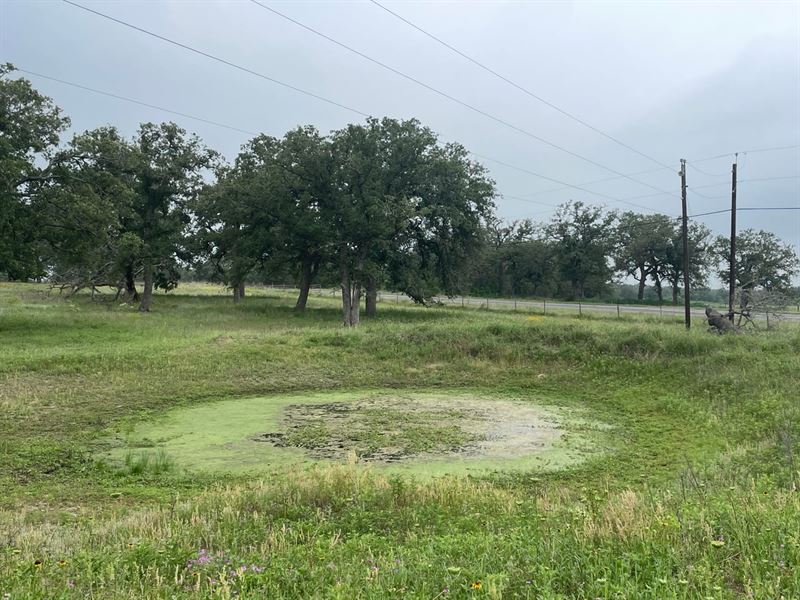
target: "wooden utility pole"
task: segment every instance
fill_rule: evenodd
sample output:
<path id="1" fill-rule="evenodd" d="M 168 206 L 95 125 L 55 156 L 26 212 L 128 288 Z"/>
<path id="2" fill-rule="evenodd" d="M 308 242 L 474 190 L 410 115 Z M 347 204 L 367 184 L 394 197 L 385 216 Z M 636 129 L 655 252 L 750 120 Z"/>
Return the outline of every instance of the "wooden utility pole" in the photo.
<path id="1" fill-rule="evenodd" d="M 736 224 L 737 208 L 736 204 L 737 186 L 737 174 L 738 152 L 735 161 L 732 166 L 731 214 L 730 253 L 729 291 L 729 305 L 728 316 L 732 322 L 734 318 L 734 306 L 737 270 L 736 257 Z"/>
<path id="2" fill-rule="evenodd" d="M 686 328 L 690 330 L 691 324 L 690 291 L 689 260 L 688 227 L 687 200 L 686 193 L 686 160 L 681 158 L 681 169 L 679 173 L 681 178 L 682 225 L 683 262 L 684 292 L 685 324 Z"/>

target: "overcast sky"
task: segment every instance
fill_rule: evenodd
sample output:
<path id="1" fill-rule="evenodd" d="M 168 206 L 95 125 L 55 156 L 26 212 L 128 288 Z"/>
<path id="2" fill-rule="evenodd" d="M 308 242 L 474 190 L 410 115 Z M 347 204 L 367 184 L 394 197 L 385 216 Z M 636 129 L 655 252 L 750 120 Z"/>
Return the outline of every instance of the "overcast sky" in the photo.
<path id="1" fill-rule="evenodd" d="M 618 208 L 631 208 L 608 198 L 624 199 L 662 213 L 680 214 L 678 160 L 729 154 L 688 168 L 690 214 L 728 207 L 732 152 L 779 146 L 800 146 L 800 2 L 567 2 L 382 2 L 385 6 L 540 97 L 671 168 L 633 176 L 643 184 L 623 178 L 586 185 L 595 180 L 660 168 L 658 164 L 618 145 L 508 85 L 368 1 L 262 2 L 321 32 L 466 103 L 597 164 L 565 153 L 457 104 L 384 69 L 248 1 L 76 1 L 89 7 L 370 115 L 402 118 L 417 117 L 447 141 L 459 141 L 472 152 L 596 192 L 600 196 L 557 184 L 485 159 L 501 195 L 497 202 L 500 217 L 547 219 L 553 205 L 572 199 Z M 192 53 L 56 0 L 0 0 L 0 59 L 22 68 L 250 131 L 279 135 L 300 124 L 313 124 L 325 133 L 363 117 Z M 76 132 L 112 123 L 131 136 L 141 121 L 174 120 L 231 159 L 250 135 L 127 103 L 31 76 L 36 87 L 53 98 L 71 118 Z M 740 155 L 739 206 L 800 206 L 800 148 Z M 739 213 L 739 226 L 772 230 L 800 251 L 800 211 Z M 700 218 L 716 232 L 728 233 L 728 214 Z"/>

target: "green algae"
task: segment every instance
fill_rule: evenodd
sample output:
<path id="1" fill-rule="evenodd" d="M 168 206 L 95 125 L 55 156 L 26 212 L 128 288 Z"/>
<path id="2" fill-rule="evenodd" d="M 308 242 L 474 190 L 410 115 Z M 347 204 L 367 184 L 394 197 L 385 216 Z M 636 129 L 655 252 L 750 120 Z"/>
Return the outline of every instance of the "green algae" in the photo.
<path id="1" fill-rule="evenodd" d="M 130 463 L 132 454 L 141 459 L 155 453 L 180 469 L 192 472 L 243 474 L 259 474 L 316 463 L 358 462 L 381 470 L 417 475 L 476 474 L 494 471 L 551 471 L 567 468 L 601 453 L 598 440 L 609 427 L 553 405 L 542 398 L 499 397 L 491 394 L 466 392 L 400 392 L 393 389 L 344 392 L 280 395 L 222 400 L 167 411 L 155 419 L 141 422 L 123 437 L 116 437 L 114 448 L 103 455 L 113 464 Z"/>

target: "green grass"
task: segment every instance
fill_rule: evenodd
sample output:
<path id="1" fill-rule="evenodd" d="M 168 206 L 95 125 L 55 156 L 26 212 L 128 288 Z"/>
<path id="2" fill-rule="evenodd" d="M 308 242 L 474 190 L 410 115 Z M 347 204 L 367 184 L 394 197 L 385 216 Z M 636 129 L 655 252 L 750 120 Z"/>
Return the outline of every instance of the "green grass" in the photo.
<path id="1" fill-rule="evenodd" d="M 150 315 L 110 303 L 45 298 L 36 286 L 0 284 L 0 593 L 15 598 L 655 598 L 800 598 L 800 394 L 800 331 L 791 327 L 759 335 L 712 336 L 699 327 L 687 334 L 677 320 L 600 316 L 527 318 L 526 314 L 382 304 L 379 316 L 354 330 L 340 329 L 335 299 L 313 297 L 307 314 L 295 315 L 288 295 L 266 291 L 235 306 L 209 286 L 190 286 L 158 299 Z M 172 411 L 199 410 L 223 399 L 342 393 L 360 390 L 426 390 L 431 393 L 478 393 L 491 398 L 543 398 L 579 421 L 609 423 L 603 453 L 565 469 L 500 471 L 479 476 L 421 478 L 353 465 L 280 466 L 259 475 L 188 470 L 144 440 L 116 465 L 97 460 L 112 432 L 133 437 L 140 427 L 163 424 Z"/>

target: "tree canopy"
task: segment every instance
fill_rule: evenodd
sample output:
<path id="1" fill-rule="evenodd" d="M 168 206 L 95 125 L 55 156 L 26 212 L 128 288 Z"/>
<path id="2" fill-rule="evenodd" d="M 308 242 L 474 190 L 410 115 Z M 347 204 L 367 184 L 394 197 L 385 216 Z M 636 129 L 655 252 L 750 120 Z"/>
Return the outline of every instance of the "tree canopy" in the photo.
<path id="1" fill-rule="evenodd" d="M 379 288 L 402 292 L 418 303 L 428 303 L 438 295 L 480 294 L 553 296 L 578 299 L 603 296 L 613 283 L 634 279 L 639 300 L 668 286 L 676 303 L 683 278 L 683 239 L 678 220 L 665 215 L 610 211 L 578 200 L 561 205 L 547 222 L 502 222 L 494 213 L 495 186 L 486 169 L 460 144 L 442 142 L 432 130 L 413 119 L 370 118 L 324 135 L 311 125 L 294 128 L 279 137 L 261 133 L 245 143 L 229 164 L 194 135 L 171 123 L 145 123 L 128 139 L 111 125 L 75 134 L 65 143 L 60 139 L 70 122 L 52 100 L 38 93 L 25 78 L 11 78 L 12 65 L 0 66 L 0 274 L 8 279 L 43 279 L 69 290 L 116 288 L 117 296 L 147 312 L 151 309 L 154 289 L 172 290 L 186 271 L 230 287 L 235 301 L 243 299 L 247 282 L 272 281 L 291 282 L 299 287 L 296 310 L 305 310 L 311 286 L 318 282 L 340 288 L 344 325 L 360 322 L 362 299 L 369 317 L 376 313 Z M 739 234 L 737 284 L 742 290 L 787 290 L 800 267 L 795 251 L 769 232 L 747 230 Z M 713 272 L 727 284 L 728 241 L 723 236 L 714 241 L 707 227 L 693 222 L 689 229 L 689 275 L 693 286 L 704 286 Z"/>

